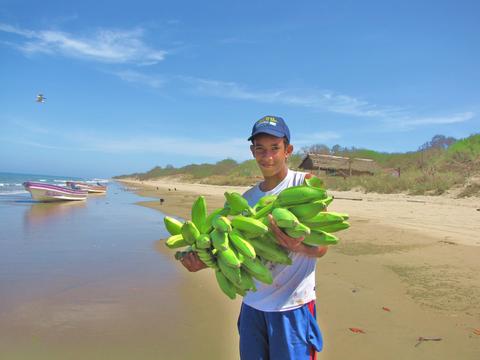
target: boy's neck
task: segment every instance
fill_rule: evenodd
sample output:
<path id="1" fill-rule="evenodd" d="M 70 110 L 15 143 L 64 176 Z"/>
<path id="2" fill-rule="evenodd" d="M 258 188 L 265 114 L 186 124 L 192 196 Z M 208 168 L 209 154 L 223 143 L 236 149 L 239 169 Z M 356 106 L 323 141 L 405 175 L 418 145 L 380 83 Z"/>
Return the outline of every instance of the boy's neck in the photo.
<path id="1" fill-rule="evenodd" d="M 280 182 L 284 180 L 288 173 L 288 167 L 285 167 L 283 170 L 276 174 L 272 176 L 266 177 L 264 175 L 264 181 L 259 184 L 259 187 L 261 191 L 266 192 L 271 190 L 275 188 Z"/>

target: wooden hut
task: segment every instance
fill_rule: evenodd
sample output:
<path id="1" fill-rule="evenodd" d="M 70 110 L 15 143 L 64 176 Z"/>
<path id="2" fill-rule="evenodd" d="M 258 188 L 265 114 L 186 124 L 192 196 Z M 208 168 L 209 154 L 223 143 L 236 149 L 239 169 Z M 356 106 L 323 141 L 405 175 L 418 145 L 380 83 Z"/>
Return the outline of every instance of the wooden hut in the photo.
<path id="1" fill-rule="evenodd" d="M 304 158 L 299 166 L 299 168 L 313 172 L 320 175 L 341 176 L 345 177 L 355 175 L 372 175 L 379 170 L 379 166 L 375 161 L 370 159 L 354 158 L 320 154 L 307 154 Z"/>

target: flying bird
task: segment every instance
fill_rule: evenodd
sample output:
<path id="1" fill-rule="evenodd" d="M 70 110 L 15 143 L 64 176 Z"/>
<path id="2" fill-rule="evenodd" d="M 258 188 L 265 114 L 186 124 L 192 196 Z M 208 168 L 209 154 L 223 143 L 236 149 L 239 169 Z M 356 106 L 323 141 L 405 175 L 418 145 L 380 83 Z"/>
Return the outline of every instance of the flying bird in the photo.
<path id="1" fill-rule="evenodd" d="M 46 98 L 42 95 L 44 94 L 38 94 L 36 98 L 36 102 L 41 103 L 45 103 Z"/>

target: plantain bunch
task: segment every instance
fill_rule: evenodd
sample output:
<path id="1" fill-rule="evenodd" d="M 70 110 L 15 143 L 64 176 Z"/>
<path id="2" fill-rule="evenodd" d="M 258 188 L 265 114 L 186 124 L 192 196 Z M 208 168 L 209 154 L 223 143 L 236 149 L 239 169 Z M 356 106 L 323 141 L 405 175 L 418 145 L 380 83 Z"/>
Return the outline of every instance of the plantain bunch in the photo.
<path id="1" fill-rule="evenodd" d="M 305 180 L 304 185 L 287 188 L 277 195 L 268 195 L 261 198 L 254 207 L 250 207 L 247 201 L 241 194 L 234 192 L 225 192 L 225 206 L 208 213 L 205 198 L 200 195 L 191 207 L 191 219 L 183 222 L 168 216 L 163 218 L 167 231 L 172 235 L 164 242 L 169 249 L 186 248 L 176 252 L 175 257 L 178 261 L 190 251 L 196 252 L 201 261 L 214 270 L 219 287 L 229 298 L 234 299 L 237 294 L 243 296 L 249 291 L 256 291 L 254 279 L 267 284 L 273 283 L 272 275 L 266 263 L 271 262 L 288 265 L 292 263 L 288 251 L 279 245 L 273 233 L 269 231 L 269 214 L 271 214 L 277 225 L 289 236 L 295 238 L 304 237 L 303 243 L 308 246 L 321 246 L 338 244 L 338 239 L 333 233 L 349 228 L 348 214 L 326 211 L 327 207 L 333 200 L 333 196 L 328 196 L 321 180 L 317 176 Z"/>

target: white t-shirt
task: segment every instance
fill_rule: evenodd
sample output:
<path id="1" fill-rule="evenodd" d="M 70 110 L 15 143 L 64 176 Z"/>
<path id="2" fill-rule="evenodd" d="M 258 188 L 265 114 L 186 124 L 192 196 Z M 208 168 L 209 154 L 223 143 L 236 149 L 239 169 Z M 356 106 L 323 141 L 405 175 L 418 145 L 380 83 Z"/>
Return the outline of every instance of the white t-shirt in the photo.
<path id="1" fill-rule="evenodd" d="M 316 298 L 315 289 L 315 278 L 316 258 L 311 258 L 299 253 L 291 252 L 292 265 L 285 265 L 267 262 L 273 276 L 273 283 L 269 285 L 256 281 L 257 292 L 249 291 L 243 299 L 244 303 L 256 309 L 267 312 L 291 310 L 300 307 Z M 304 184 L 305 173 L 288 170 L 287 176 L 272 190 L 265 192 L 260 190 L 259 183 L 247 191 L 243 195 L 251 206 L 255 205 L 260 198 L 266 195 L 278 194 L 284 189 L 293 186 Z"/>

